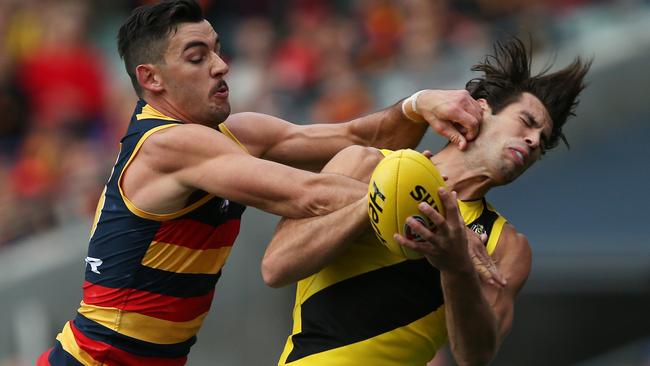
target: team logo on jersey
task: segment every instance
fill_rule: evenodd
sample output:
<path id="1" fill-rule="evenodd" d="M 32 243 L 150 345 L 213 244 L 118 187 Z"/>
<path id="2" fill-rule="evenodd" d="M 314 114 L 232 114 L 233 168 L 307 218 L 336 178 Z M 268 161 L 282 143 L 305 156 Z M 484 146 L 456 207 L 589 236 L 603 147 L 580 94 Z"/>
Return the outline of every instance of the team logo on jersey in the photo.
<path id="1" fill-rule="evenodd" d="M 104 262 L 100 259 L 91 257 L 86 257 L 85 260 L 86 263 L 91 266 L 91 270 L 93 273 L 100 274 L 98 267 L 102 265 L 103 263 Z"/>
<path id="2" fill-rule="evenodd" d="M 407 239 L 412 240 L 418 242 L 424 242 L 425 240 L 420 237 L 409 225 L 405 224 L 404 227 L 404 232 Z M 432 229 L 435 225 L 430 221 L 418 215 L 410 216 L 419 222 L 424 226 L 434 231 L 436 230 Z"/>
<path id="3" fill-rule="evenodd" d="M 220 208 L 219 209 L 221 213 L 225 213 L 228 209 L 229 205 L 229 201 L 228 199 L 224 199 L 221 204 Z"/>
<path id="4" fill-rule="evenodd" d="M 475 223 L 470 226 L 470 229 L 476 233 L 478 235 L 480 235 L 486 233 L 486 231 L 483 225 L 478 223 Z"/>

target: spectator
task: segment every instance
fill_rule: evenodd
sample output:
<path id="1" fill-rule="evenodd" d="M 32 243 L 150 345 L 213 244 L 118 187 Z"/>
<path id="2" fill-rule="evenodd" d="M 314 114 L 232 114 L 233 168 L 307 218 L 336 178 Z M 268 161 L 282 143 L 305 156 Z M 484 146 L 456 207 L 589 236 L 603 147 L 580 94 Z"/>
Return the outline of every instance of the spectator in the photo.
<path id="1" fill-rule="evenodd" d="M 103 61 L 84 38 L 87 33 L 86 20 L 89 10 L 86 2 L 71 0 L 48 3 L 43 13 L 44 37 L 41 45 L 19 63 L 19 82 L 26 92 L 30 107 L 33 111 L 34 128 L 62 131 L 84 135 L 90 134 L 101 123 L 105 99 L 103 67 Z"/>

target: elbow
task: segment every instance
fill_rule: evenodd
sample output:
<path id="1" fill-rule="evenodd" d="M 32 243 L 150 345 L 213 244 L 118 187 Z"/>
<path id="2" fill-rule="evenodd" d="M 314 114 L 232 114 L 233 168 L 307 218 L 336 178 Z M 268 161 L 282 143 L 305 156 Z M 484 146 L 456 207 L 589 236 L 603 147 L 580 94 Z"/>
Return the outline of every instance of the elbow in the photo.
<path id="1" fill-rule="evenodd" d="M 308 217 L 313 217 L 326 215 L 334 211 L 340 207 L 333 205 L 328 199 L 323 199 L 315 198 L 304 205 Z"/>
<path id="2" fill-rule="evenodd" d="M 262 277 L 265 284 L 270 287 L 275 288 L 280 288 L 286 286 L 289 282 L 285 277 L 279 265 L 275 259 L 271 256 L 265 256 L 262 261 L 261 268 Z"/>
<path id="3" fill-rule="evenodd" d="M 304 187 L 298 198 L 297 203 L 301 212 L 302 217 L 312 217 L 325 215 L 333 211 L 341 205 L 336 203 L 331 187 L 323 181 L 323 177 L 316 177 L 313 182 L 308 182 Z"/>
<path id="4" fill-rule="evenodd" d="M 321 216 L 325 215 L 350 204 L 364 197 L 367 193 L 367 183 L 363 183 L 349 178 L 334 174 L 319 174 L 314 176 L 311 180 L 304 185 L 301 194 L 302 198 L 298 201 L 308 217 Z"/>

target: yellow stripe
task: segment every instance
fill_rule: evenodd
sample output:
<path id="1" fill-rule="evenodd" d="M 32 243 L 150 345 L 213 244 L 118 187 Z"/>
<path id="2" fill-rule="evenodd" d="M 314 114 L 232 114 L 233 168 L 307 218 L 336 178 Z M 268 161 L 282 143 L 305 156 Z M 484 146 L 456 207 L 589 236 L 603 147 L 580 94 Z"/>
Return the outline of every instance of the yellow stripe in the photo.
<path id="1" fill-rule="evenodd" d="M 496 248 L 503 227 L 506 222 L 505 218 L 499 215 L 499 216 L 494 223 L 488 241 L 486 248 L 488 255 L 492 255 Z"/>
<path id="2" fill-rule="evenodd" d="M 200 315 L 192 320 L 184 322 L 175 322 L 156 318 L 140 314 L 135 312 L 123 311 L 118 309 L 85 304 L 82 300 L 78 313 L 114 331 L 127 336 L 144 341 L 159 344 L 173 344 L 185 341 L 195 335 L 198 331 L 202 324 L 207 312 Z"/>
<path id="3" fill-rule="evenodd" d="M 104 206 L 106 196 L 105 196 L 107 189 L 106 185 L 98 201 L 91 229 L 90 235 L 90 239 L 92 239 L 96 229 L 98 223 L 100 219 L 100 216 Z M 114 165 L 109 176 L 112 177 L 113 175 L 123 147 L 122 142 L 119 145 L 119 151 Z"/>
<path id="4" fill-rule="evenodd" d="M 480 216 L 483 211 L 483 200 L 466 201 L 456 200 L 462 217 L 466 225 L 476 220 Z"/>
<path id="5" fill-rule="evenodd" d="M 142 265 L 149 267 L 177 273 L 210 274 L 215 274 L 221 269 L 230 253 L 232 247 L 230 246 L 214 249 L 199 250 L 162 242 L 153 241 L 149 247 L 142 261 Z"/>
<path id="6" fill-rule="evenodd" d="M 75 340 L 74 335 L 70 327 L 70 322 L 66 322 L 66 323 L 62 331 L 57 335 L 56 339 L 60 342 L 63 349 L 81 363 L 88 366 L 98 366 L 102 364 L 91 357 L 91 356 L 79 347 Z"/>
<path id="7" fill-rule="evenodd" d="M 94 234 L 97 227 L 98 222 L 100 218 L 101 212 L 104 206 L 105 202 L 105 196 L 107 188 L 106 185 L 99 199 L 96 209 L 92 225 L 91 227 L 90 238 L 92 238 Z"/>
<path id="8" fill-rule="evenodd" d="M 147 103 L 142 109 L 141 113 L 135 116 L 138 121 L 144 119 L 158 119 L 181 122 L 179 120 L 169 117 L 160 112 Z"/>
<path id="9" fill-rule="evenodd" d="M 298 282 L 298 287 L 294 304 L 293 315 L 293 324 L 292 335 L 300 333 L 302 328 L 301 319 L 302 319 L 301 312 L 301 299 L 298 295 L 300 292 L 300 287 L 304 280 Z M 291 336 L 289 336 L 286 341 L 285 346 L 281 355 L 278 365 L 284 365 L 284 362 L 292 351 L 294 347 Z"/>
<path id="10" fill-rule="evenodd" d="M 227 136 L 241 147 L 246 153 L 250 155 L 250 153 L 248 149 L 241 143 L 227 127 L 225 124 L 226 123 L 222 123 L 218 125 L 218 129 L 225 135 Z"/>
<path id="11" fill-rule="evenodd" d="M 179 211 L 166 214 L 157 214 L 148 212 L 140 209 L 133 204 L 123 192 L 122 183 L 123 175 L 132 161 L 134 159 L 145 140 L 154 133 L 167 128 L 177 126 L 177 124 L 168 124 L 153 128 L 145 133 L 140 139 L 136 145 L 129 159 L 122 170 L 118 182 L 118 186 L 120 194 L 128 209 L 137 216 L 147 219 L 157 221 L 163 221 L 179 217 L 197 208 L 212 199 L 213 195 L 207 195 L 198 201 L 187 207 L 186 207 Z"/>

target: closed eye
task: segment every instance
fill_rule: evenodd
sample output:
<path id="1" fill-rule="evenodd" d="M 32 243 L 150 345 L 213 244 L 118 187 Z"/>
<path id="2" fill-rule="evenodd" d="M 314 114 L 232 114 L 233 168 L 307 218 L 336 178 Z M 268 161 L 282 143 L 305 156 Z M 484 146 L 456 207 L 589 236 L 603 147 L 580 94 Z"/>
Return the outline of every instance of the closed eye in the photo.
<path id="1" fill-rule="evenodd" d="M 195 56 L 189 59 L 189 62 L 193 64 L 199 64 L 206 58 L 202 55 L 200 56 Z"/>

